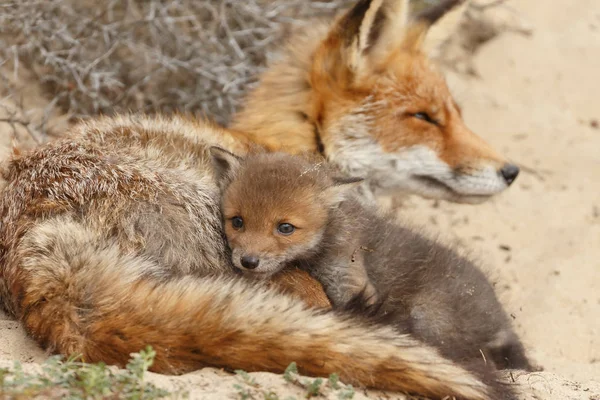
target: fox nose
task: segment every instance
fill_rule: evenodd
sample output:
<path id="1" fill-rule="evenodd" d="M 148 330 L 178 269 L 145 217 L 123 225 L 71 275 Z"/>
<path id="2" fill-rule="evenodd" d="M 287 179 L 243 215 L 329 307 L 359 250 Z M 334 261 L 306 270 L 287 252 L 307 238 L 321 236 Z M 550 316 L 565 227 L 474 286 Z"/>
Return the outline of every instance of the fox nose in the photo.
<path id="1" fill-rule="evenodd" d="M 249 269 L 253 269 L 257 268 L 259 264 L 259 260 L 257 257 L 253 256 L 242 256 L 240 261 L 243 267 Z"/>
<path id="2" fill-rule="evenodd" d="M 517 177 L 519 173 L 520 170 L 518 166 L 513 164 L 507 163 L 500 170 L 500 172 L 503 177 L 508 185 L 511 185 Z"/>

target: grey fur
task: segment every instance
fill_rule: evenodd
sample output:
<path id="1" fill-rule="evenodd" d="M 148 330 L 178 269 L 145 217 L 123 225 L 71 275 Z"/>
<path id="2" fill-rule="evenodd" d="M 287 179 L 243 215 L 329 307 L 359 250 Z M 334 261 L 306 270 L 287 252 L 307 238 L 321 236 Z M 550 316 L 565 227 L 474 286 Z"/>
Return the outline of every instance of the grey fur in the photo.
<path id="1" fill-rule="evenodd" d="M 339 208 L 330 210 L 330 220 L 318 255 L 300 262 L 323 283 L 333 303 L 343 308 L 350 298 L 360 295 L 365 303 L 378 305 L 372 316 L 385 317 L 400 329 L 440 349 L 445 356 L 455 360 L 467 359 L 490 363 L 501 369 L 510 368 L 532 369 L 520 341 L 512 328 L 507 315 L 500 304 L 492 286 L 480 269 L 469 259 L 461 255 L 454 249 L 402 225 L 394 218 L 350 197 Z M 352 241 L 336 239 L 340 232 Z M 362 277 L 367 277 L 362 286 L 366 289 L 360 294 Z M 357 272 L 363 266 L 364 272 Z M 377 294 L 373 297 L 373 287 Z"/>

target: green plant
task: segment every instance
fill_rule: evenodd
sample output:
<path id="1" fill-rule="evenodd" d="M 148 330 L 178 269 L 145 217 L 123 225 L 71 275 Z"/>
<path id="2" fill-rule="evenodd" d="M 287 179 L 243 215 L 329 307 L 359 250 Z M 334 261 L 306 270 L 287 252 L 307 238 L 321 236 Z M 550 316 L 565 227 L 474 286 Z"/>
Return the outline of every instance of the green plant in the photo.
<path id="1" fill-rule="evenodd" d="M 16 362 L 12 368 L 0 369 L 0 399 L 30 399 L 34 398 L 55 399 L 69 398 L 74 400 L 101 399 L 117 399 L 146 400 L 158 399 L 168 397 L 185 397 L 184 393 L 170 393 L 144 381 L 144 375 L 152 364 L 156 353 L 148 346 L 146 349 L 134 354 L 124 370 L 108 367 L 104 363 L 92 364 L 81 362 L 78 356 L 63 361 L 60 356 L 51 357 L 41 366 L 41 370 L 35 373 L 25 373 L 20 363 Z"/>

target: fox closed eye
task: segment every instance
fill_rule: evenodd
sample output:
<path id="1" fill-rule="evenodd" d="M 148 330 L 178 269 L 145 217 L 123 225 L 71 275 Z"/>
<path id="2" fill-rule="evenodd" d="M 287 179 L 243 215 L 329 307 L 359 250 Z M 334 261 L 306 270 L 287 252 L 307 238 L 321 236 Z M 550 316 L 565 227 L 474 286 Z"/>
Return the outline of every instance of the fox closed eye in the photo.
<path id="1" fill-rule="evenodd" d="M 439 125 L 439 122 L 432 117 L 426 112 L 418 112 L 411 115 L 413 116 L 413 117 L 424 121 L 434 125 Z"/>

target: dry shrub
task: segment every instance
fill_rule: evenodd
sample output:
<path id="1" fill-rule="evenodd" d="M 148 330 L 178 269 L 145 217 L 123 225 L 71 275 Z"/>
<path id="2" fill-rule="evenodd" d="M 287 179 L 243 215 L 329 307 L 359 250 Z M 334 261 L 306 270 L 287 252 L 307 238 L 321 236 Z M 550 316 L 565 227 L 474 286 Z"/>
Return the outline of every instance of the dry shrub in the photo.
<path id="1" fill-rule="evenodd" d="M 5 0 L 0 6 L 0 51 L 4 74 L 17 76 L 23 66 L 34 72 L 34 78 L 42 84 L 49 101 L 73 117 L 85 117 L 96 114 L 132 110 L 150 112 L 171 112 L 175 110 L 206 114 L 224 123 L 235 110 L 241 98 L 263 67 L 270 48 L 283 37 L 289 26 L 305 23 L 310 18 L 328 16 L 350 4 L 355 0 L 308 1 L 304 0 L 106 0 Z M 15 82 L 14 76 L 5 77 L 3 83 Z"/>

